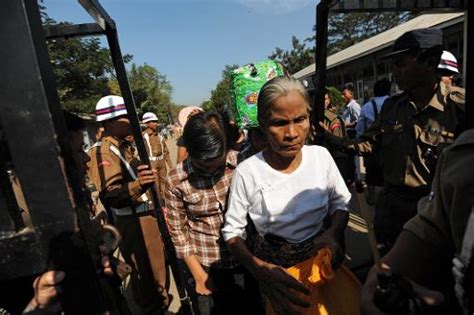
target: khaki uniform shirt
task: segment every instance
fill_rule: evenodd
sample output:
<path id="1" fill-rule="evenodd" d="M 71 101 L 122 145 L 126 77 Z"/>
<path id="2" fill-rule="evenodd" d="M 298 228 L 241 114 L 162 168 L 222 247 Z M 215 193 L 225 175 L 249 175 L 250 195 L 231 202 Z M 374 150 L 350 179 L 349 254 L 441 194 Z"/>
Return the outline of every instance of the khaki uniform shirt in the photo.
<path id="1" fill-rule="evenodd" d="M 413 188 L 423 187 L 431 184 L 437 159 L 442 149 L 453 142 L 456 134 L 462 129 L 460 119 L 463 115 L 462 111 L 464 104 L 464 89 L 454 87 L 450 87 L 440 84 L 428 105 L 422 109 L 418 109 L 414 103 L 410 101 L 405 93 L 390 98 L 386 100 L 380 114 L 372 126 L 361 137 L 354 146 L 359 153 L 372 153 L 379 149 L 382 158 L 384 182 L 390 186 L 403 186 Z"/>
<path id="2" fill-rule="evenodd" d="M 138 180 L 133 180 L 130 174 L 117 155 L 109 149 L 111 145 L 118 148 L 125 160 L 133 166 L 140 162 L 134 157 L 131 145 L 128 141 L 123 141 L 111 136 L 105 136 L 101 141 L 100 147 L 92 147 L 89 153 L 91 160 L 89 163 L 89 175 L 94 184 L 99 191 L 99 195 L 105 207 L 122 208 L 139 204 L 143 202 L 139 197 L 145 192 Z"/>
<path id="3" fill-rule="evenodd" d="M 143 133 L 143 135 L 147 134 L 149 136 L 144 138 L 145 142 L 145 147 L 149 156 L 152 157 L 158 157 L 162 156 L 163 159 L 155 161 L 151 161 L 151 165 L 155 168 L 161 170 L 166 174 L 168 169 L 171 165 L 171 159 L 170 161 L 169 151 L 165 142 L 162 138 L 157 131 L 153 131 L 151 128 L 146 128 Z"/>
<path id="4" fill-rule="evenodd" d="M 432 278 L 441 278 L 438 287 L 432 287 L 437 290 L 447 290 L 448 295 L 453 289 L 452 274 L 450 269 L 452 260 L 455 254 L 459 254 L 462 248 L 463 240 L 470 214 L 474 209 L 474 162 L 474 130 L 469 130 L 459 136 L 455 143 L 444 151 L 439 160 L 431 193 L 419 202 L 417 215 L 405 224 L 404 229 L 418 237 L 430 250 L 431 256 L 426 258 L 428 260 L 432 259 L 438 266 L 442 266 L 446 269 L 437 269 L 432 271 L 438 274 L 432 274 Z M 465 273 L 464 283 L 471 287 L 474 282 L 474 271 L 472 267 L 473 260 L 471 257 L 471 266 Z M 474 302 L 474 290 L 466 291 L 469 300 Z M 450 314 L 457 314 L 453 309 Z M 406 259 L 417 259 L 410 257 Z"/>
<path id="5" fill-rule="evenodd" d="M 326 109 L 324 113 L 324 118 L 323 122 L 328 131 L 332 134 L 338 137 L 342 137 L 346 136 L 345 126 L 343 121 L 341 117 L 336 113 L 328 109 Z"/>
<path id="6" fill-rule="evenodd" d="M 474 167 L 474 130 L 469 130 L 462 134 L 455 143 L 444 151 L 439 160 L 431 194 L 420 201 L 418 214 L 405 225 L 404 229 L 413 233 L 431 246 L 442 249 L 452 255 L 460 250 L 469 216 L 474 207 Z"/>

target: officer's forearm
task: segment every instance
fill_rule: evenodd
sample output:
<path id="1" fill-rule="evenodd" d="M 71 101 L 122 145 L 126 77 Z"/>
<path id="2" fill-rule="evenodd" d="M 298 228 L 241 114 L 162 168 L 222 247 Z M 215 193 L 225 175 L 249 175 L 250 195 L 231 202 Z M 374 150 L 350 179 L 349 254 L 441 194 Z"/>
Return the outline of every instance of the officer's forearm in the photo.
<path id="1" fill-rule="evenodd" d="M 130 182 L 123 185 L 119 184 L 113 185 L 109 185 L 105 190 L 100 193 L 101 199 L 106 206 L 116 208 L 121 208 L 126 207 L 131 205 L 130 202 L 131 200 L 137 202 L 139 197 L 144 193 L 144 191 L 140 184 L 138 180 Z"/>
<path id="2" fill-rule="evenodd" d="M 402 275 L 416 282 L 421 285 L 426 285 L 433 280 L 432 274 L 439 274 L 439 270 L 442 270 L 443 263 L 449 263 L 450 260 L 447 253 L 437 249 L 431 244 L 426 243 L 409 231 L 403 230 L 397 240 L 393 247 L 383 258 L 383 262 L 389 266 L 393 271 Z M 411 259 L 406 258 L 411 257 Z"/>

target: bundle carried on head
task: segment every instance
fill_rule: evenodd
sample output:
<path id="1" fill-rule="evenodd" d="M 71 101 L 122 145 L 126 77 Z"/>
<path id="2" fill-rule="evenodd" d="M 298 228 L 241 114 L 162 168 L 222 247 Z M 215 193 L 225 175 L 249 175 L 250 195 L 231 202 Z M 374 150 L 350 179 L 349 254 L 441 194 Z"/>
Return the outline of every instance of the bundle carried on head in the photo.
<path id="1" fill-rule="evenodd" d="M 262 86 L 269 80 L 277 76 L 280 76 L 284 74 L 283 66 L 275 61 L 269 60 L 258 62 L 245 65 L 236 69 L 231 72 L 231 92 L 233 99 L 233 103 L 231 107 L 233 113 L 237 124 L 242 129 L 246 129 L 254 127 L 258 127 L 257 114 L 257 104 L 258 94 Z"/>

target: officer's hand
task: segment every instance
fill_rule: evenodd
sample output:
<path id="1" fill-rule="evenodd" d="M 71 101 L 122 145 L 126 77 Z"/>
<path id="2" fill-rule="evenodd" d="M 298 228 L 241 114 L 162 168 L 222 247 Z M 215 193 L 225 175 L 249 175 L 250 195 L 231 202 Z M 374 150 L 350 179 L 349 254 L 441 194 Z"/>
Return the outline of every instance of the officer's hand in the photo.
<path id="1" fill-rule="evenodd" d="M 361 313 L 364 315 L 387 315 L 383 312 L 374 304 L 374 295 L 377 289 L 378 282 L 377 279 L 377 273 L 375 268 L 372 268 L 363 287 L 362 291 L 361 302 Z M 426 307 L 434 307 L 443 303 L 444 301 L 444 296 L 440 292 L 434 291 L 410 281 L 414 291 L 418 298 L 423 302 Z"/>
<path id="2" fill-rule="evenodd" d="M 330 131 L 329 129 L 323 122 L 319 121 L 318 123 L 320 127 L 324 130 L 328 132 Z"/>
<path id="3" fill-rule="evenodd" d="M 151 170 L 148 165 L 141 165 L 137 167 L 138 173 L 138 179 L 142 187 L 148 185 L 153 184 L 157 179 L 157 171 L 155 170 Z"/>
<path id="4" fill-rule="evenodd" d="M 60 283 L 64 280 L 66 274 L 62 271 L 56 271 L 52 270 L 45 273 L 36 278 L 33 284 L 35 295 L 28 305 L 28 310 L 33 310 L 42 309 L 42 310 L 54 313 L 61 311 L 61 306 L 58 300 L 58 295 L 61 291 Z"/>

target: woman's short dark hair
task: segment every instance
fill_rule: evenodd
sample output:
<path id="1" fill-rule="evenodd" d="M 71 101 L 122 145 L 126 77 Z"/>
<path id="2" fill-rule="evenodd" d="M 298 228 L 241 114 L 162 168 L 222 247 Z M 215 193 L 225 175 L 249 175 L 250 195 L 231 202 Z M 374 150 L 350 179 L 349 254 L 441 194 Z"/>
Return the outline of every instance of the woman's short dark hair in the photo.
<path id="1" fill-rule="evenodd" d="M 219 113 L 212 112 L 202 112 L 192 116 L 187 122 L 184 128 L 182 139 L 190 157 L 196 159 L 203 160 L 207 160 L 223 156 L 228 151 L 228 131 L 227 124 Z"/>

